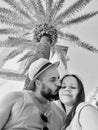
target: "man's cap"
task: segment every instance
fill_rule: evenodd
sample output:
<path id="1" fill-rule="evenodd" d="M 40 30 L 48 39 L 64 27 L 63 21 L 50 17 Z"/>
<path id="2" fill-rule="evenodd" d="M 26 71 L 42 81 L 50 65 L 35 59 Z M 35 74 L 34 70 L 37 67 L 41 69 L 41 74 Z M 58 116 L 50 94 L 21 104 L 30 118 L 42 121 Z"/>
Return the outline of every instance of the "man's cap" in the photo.
<path id="1" fill-rule="evenodd" d="M 35 79 L 41 74 L 45 71 L 52 66 L 54 66 L 58 67 L 60 63 L 61 62 L 56 61 L 58 62 L 51 63 L 48 59 L 42 58 L 39 59 L 35 61 L 31 64 L 29 69 L 28 72 L 28 76 L 31 81 L 29 84 L 28 89 L 31 89 L 33 84 L 34 84 Z"/>

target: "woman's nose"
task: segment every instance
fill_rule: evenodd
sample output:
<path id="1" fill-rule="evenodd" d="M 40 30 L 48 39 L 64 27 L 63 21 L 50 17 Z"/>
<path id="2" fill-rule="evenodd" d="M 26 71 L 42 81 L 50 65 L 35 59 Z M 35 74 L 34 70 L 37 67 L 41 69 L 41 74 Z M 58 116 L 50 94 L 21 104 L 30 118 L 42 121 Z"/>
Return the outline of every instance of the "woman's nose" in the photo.
<path id="1" fill-rule="evenodd" d="M 64 90 L 70 91 L 70 87 L 66 86 L 66 89 Z"/>

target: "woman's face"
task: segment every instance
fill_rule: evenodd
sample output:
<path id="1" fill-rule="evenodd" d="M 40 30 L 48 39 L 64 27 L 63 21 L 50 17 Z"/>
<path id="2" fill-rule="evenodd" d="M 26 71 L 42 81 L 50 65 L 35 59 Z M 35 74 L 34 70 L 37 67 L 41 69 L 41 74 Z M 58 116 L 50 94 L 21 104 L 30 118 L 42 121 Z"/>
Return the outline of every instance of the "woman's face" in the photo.
<path id="1" fill-rule="evenodd" d="M 76 79 L 72 76 L 67 76 L 69 77 L 65 77 L 62 82 L 60 91 L 59 92 L 59 97 L 62 103 L 64 103 L 66 105 L 72 106 L 74 103 L 76 99 L 76 97 L 78 93 L 78 84 Z"/>

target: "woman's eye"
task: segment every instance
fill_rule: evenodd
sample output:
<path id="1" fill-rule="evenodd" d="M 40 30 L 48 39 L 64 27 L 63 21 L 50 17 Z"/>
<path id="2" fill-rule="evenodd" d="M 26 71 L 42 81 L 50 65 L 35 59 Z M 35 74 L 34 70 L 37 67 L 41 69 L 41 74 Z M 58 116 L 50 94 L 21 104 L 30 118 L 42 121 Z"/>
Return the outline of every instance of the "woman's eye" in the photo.
<path id="1" fill-rule="evenodd" d="M 71 87 L 72 89 L 76 89 L 76 87 L 72 86 Z"/>
<path id="2" fill-rule="evenodd" d="M 61 86 L 61 89 L 65 89 L 67 87 L 65 86 Z"/>

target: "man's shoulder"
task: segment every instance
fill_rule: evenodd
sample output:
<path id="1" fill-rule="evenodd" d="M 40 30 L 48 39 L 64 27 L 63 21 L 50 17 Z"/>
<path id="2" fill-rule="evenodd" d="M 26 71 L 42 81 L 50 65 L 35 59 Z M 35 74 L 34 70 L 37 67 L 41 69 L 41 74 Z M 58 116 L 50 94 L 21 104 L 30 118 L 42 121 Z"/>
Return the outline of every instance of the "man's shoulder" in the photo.
<path id="1" fill-rule="evenodd" d="M 52 104 L 53 108 L 52 108 L 54 113 L 56 114 L 54 114 L 56 118 L 59 118 L 62 123 L 62 128 L 64 124 L 65 125 L 66 116 L 66 112 L 60 107 L 59 101 L 53 101 Z"/>
<path id="2" fill-rule="evenodd" d="M 14 92 L 9 92 L 2 97 L 1 100 L 5 101 L 6 103 L 8 101 L 9 103 L 10 101 L 14 103 L 16 101 L 22 98 L 23 96 L 23 92 L 21 91 L 12 91 Z"/>
<path id="3" fill-rule="evenodd" d="M 57 109 L 55 110 L 63 116 L 67 115 L 66 114 L 59 101 L 60 100 L 57 100 L 52 102 L 54 109 Z"/>
<path id="4" fill-rule="evenodd" d="M 53 102 L 57 105 L 55 106 L 60 109 L 65 112 L 65 111 L 62 106 L 60 100 L 57 100 Z"/>

